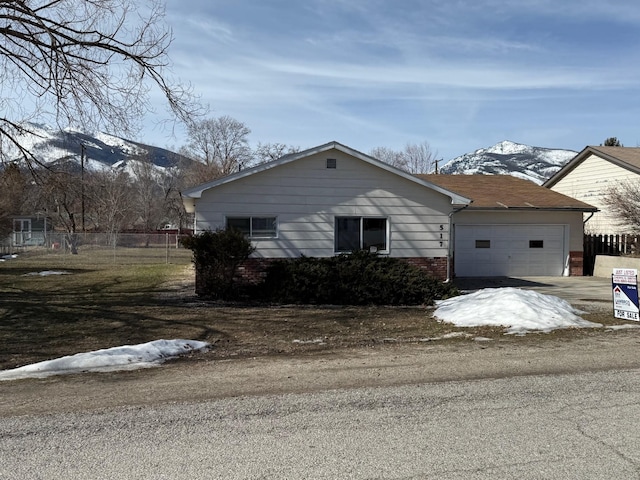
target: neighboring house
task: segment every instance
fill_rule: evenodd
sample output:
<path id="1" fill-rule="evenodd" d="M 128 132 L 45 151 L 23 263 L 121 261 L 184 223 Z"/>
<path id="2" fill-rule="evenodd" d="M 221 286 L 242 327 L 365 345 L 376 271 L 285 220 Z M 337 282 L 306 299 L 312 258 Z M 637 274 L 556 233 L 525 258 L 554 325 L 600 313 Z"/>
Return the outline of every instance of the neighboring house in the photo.
<path id="1" fill-rule="evenodd" d="M 195 214 L 194 233 L 232 226 L 245 232 L 257 249 L 246 270 L 262 268 L 273 258 L 326 257 L 359 249 L 365 249 L 409 261 L 442 279 L 461 276 L 526 275 L 559 275 L 582 274 L 582 214 L 595 208 L 526 181 L 504 176 L 414 176 L 339 143 L 331 142 L 186 190 L 182 194 L 186 210 Z M 446 177 L 460 179 L 450 185 Z"/>
<path id="2" fill-rule="evenodd" d="M 640 181 L 640 148 L 596 146 L 588 146 L 579 153 L 560 170 L 542 185 L 554 191 L 576 198 L 597 207 L 600 210 L 591 217 L 591 214 L 585 215 L 585 231 L 594 234 L 609 234 L 628 233 L 632 230 L 630 226 L 624 225 L 610 210 L 604 201 L 609 189 L 627 181 Z"/>
<path id="3" fill-rule="evenodd" d="M 13 227 L 10 242 L 14 247 L 42 246 L 46 244 L 49 235 L 52 229 L 51 218 L 44 216 L 28 216 L 16 216 L 12 217 Z"/>

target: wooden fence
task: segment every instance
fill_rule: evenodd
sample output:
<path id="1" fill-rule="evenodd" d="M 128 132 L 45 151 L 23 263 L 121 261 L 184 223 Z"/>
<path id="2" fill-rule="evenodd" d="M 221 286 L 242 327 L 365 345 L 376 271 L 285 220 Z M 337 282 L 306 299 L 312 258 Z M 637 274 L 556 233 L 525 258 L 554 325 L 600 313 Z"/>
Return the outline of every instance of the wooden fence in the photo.
<path id="1" fill-rule="evenodd" d="M 585 235 L 583 244 L 584 258 L 584 275 L 593 275 L 596 255 L 608 255 L 612 256 L 625 255 L 633 255 L 640 252 L 640 236 L 627 234 L 609 235 Z"/>

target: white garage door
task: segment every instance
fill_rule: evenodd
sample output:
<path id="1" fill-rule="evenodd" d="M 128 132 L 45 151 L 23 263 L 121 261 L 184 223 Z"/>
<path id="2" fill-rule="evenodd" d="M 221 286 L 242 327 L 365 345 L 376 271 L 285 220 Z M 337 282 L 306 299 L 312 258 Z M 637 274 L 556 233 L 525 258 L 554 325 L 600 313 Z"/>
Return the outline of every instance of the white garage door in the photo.
<path id="1" fill-rule="evenodd" d="M 561 225 L 457 225 L 455 232 L 455 241 L 454 262 L 456 275 L 461 277 L 468 276 L 562 276 L 564 269 L 565 255 L 565 227 Z"/>

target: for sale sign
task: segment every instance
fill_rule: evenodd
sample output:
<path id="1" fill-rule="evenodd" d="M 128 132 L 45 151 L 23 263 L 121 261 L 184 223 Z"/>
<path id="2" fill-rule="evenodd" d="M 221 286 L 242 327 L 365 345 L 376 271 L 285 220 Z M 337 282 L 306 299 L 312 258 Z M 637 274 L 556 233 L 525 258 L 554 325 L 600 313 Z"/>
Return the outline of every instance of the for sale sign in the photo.
<path id="1" fill-rule="evenodd" d="M 614 314 L 615 318 L 620 318 L 628 320 L 640 321 L 639 314 L 638 286 L 637 285 L 637 269 L 623 269 L 617 268 L 613 270 L 612 280 L 613 292 Z"/>

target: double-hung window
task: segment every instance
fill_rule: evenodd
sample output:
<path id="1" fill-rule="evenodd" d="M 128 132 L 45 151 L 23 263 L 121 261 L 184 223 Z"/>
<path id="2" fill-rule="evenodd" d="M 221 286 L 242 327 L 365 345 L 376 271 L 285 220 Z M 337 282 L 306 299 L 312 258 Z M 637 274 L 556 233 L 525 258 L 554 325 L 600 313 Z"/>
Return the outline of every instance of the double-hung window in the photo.
<path id="1" fill-rule="evenodd" d="M 388 223 L 386 218 L 354 217 L 335 217 L 335 252 L 349 252 L 362 249 L 371 251 L 382 252 L 388 252 Z"/>
<path id="2" fill-rule="evenodd" d="M 277 238 L 277 217 L 244 216 L 245 217 L 227 217 L 226 222 L 227 228 L 234 228 L 240 231 L 250 238 Z"/>

